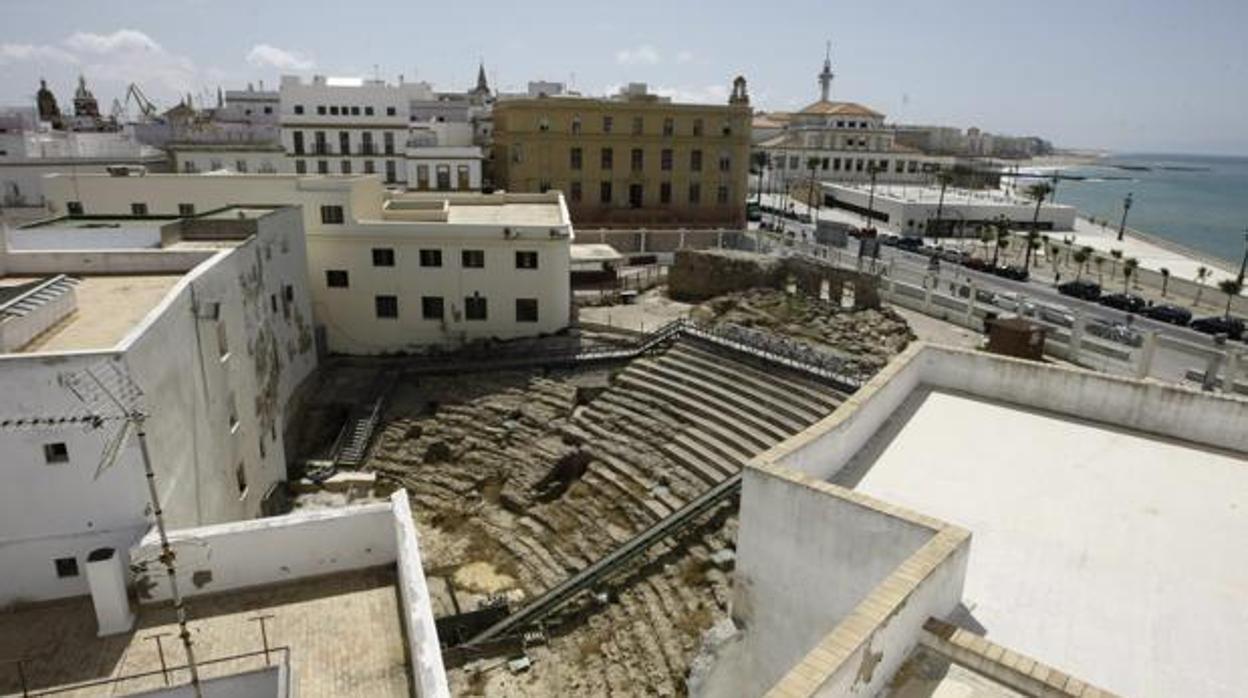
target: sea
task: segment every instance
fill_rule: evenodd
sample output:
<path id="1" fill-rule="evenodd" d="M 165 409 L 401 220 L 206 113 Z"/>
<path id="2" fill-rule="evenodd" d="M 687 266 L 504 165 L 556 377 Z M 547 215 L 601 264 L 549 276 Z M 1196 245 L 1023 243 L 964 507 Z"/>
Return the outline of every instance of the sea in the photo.
<path id="1" fill-rule="evenodd" d="M 1129 192 L 1133 202 L 1126 221 L 1128 227 L 1228 261 L 1237 267 L 1245 252 L 1245 233 L 1248 228 L 1248 158 L 1165 154 L 1125 154 L 1107 156 L 1091 164 L 1051 168 L 1020 168 L 1024 171 L 1057 172 L 1061 175 L 1084 179 L 1059 179 L 1056 189 L 1056 203 L 1075 206 L 1082 214 L 1111 222 L 1116 228 L 1122 216 L 1124 199 Z"/>

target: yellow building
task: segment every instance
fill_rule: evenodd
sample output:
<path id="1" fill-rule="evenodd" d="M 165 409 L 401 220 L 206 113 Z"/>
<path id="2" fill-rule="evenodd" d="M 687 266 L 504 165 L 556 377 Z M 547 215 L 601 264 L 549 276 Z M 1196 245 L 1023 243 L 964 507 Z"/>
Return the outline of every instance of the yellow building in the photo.
<path id="1" fill-rule="evenodd" d="M 750 140 L 750 111 L 743 78 L 737 77 L 727 105 L 677 104 L 645 92 L 645 85 L 631 85 L 612 98 L 554 97 L 500 100 L 494 107 L 494 184 L 511 192 L 541 192 L 550 189 L 563 190 L 574 224 L 609 227 L 632 226 L 663 227 L 683 226 L 744 227 Z"/>

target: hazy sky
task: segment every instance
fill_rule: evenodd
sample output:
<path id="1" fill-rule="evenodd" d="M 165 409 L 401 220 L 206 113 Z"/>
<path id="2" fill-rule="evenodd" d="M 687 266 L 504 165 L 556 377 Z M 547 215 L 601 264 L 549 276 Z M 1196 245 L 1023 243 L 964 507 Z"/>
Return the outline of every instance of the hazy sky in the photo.
<path id="1" fill-rule="evenodd" d="M 384 78 L 426 79 L 439 88 L 465 88 L 474 80 L 478 58 L 484 59 L 492 85 L 521 90 L 528 79 L 566 80 L 585 93 L 602 93 L 627 81 L 644 81 L 679 98 L 725 100 L 733 75 L 745 74 L 756 107 L 793 110 L 815 99 L 825 40 L 833 41 L 834 99 L 859 101 L 887 113 L 891 121 L 980 127 L 993 132 L 1042 135 L 1065 147 L 1101 147 L 1118 150 L 1248 154 L 1248 0 L 910 1 L 729 0 L 527 1 L 400 2 L 287 0 L 5 0 L 0 8 L 0 104 L 31 103 L 39 76 L 46 76 L 64 106 L 77 72 L 85 72 L 105 110 L 132 80 L 166 107 L 181 93 L 244 85 L 251 80 L 275 84 L 280 73 L 371 75 L 376 64 Z"/>

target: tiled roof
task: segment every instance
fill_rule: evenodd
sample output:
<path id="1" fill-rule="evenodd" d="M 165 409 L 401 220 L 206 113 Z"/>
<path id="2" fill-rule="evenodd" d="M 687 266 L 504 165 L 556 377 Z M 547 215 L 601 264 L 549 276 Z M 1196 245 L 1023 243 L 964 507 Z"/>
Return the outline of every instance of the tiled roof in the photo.
<path id="1" fill-rule="evenodd" d="M 805 114 L 818 114 L 844 116 L 876 117 L 881 119 L 884 115 L 860 104 L 851 102 L 837 102 L 820 100 L 802 109 L 800 113 Z"/>

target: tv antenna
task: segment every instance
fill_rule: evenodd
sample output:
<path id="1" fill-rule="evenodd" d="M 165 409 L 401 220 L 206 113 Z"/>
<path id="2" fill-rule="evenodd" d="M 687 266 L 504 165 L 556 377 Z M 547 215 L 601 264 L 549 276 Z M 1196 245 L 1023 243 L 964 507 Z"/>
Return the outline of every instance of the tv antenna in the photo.
<path id="1" fill-rule="evenodd" d="M 132 433 L 137 435 L 149 498 L 149 505 L 153 513 L 161 544 L 159 559 L 166 571 L 179 627 L 179 635 L 185 650 L 194 698 L 203 697 L 187 619 L 187 611 L 178 587 L 174 552 L 169 541 L 146 439 L 145 422 L 148 415 L 142 408 L 143 393 L 117 361 L 105 361 L 97 365 L 59 374 L 56 381 L 83 405 L 85 412 L 70 414 L 0 418 L 0 430 L 54 429 L 80 424 L 89 429 L 104 429 L 113 424 L 119 425 L 107 440 L 95 473 L 95 480 L 114 465 Z"/>

